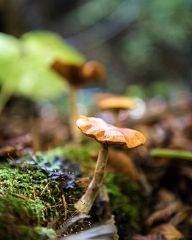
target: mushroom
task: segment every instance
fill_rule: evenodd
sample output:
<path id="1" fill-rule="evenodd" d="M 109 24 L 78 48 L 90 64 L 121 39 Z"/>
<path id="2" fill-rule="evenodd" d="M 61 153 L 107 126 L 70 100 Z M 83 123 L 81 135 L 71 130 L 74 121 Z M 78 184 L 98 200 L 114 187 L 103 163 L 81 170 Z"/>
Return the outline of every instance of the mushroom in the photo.
<path id="1" fill-rule="evenodd" d="M 130 98 L 122 96 L 108 96 L 110 97 L 103 98 L 97 101 L 98 107 L 102 110 L 112 110 L 113 112 L 115 123 L 116 126 L 120 127 L 119 114 L 121 110 L 130 109 L 134 108 L 135 106 L 135 101 Z"/>
<path id="2" fill-rule="evenodd" d="M 69 64 L 64 62 L 60 60 L 56 60 L 52 63 L 51 68 L 55 71 L 66 80 L 68 81 L 69 86 L 70 108 L 70 128 L 73 140 L 77 143 L 78 141 L 79 143 L 79 133 L 76 128 L 75 125 L 75 121 L 77 120 L 78 116 L 77 99 L 77 95 L 78 89 L 84 85 L 92 80 L 103 80 L 105 77 L 105 69 L 103 65 L 95 61 L 88 61 L 83 64 Z"/>
<path id="3" fill-rule="evenodd" d="M 145 138 L 143 134 L 135 130 L 130 129 L 126 128 L 119 128 L 114 126 L 107 123 L 103 120 L 99 118 L 81 116 L 76 122 L 78 127 L 84 134 L 97 140 L 101 145 L 101 149 L 98 155 L 96 166 L 93 177 L 85 193 L 81 198 L 75 205 L 78 212 L 83 213 L 87 213 L 89 212 L 96 197 L 99 189 L 102 184 L 103 179 L 108 157 L 108 145 L 113 144 L 123 145 L 127 148 L 132 148 L 136 147 L 145 143 Z"/>

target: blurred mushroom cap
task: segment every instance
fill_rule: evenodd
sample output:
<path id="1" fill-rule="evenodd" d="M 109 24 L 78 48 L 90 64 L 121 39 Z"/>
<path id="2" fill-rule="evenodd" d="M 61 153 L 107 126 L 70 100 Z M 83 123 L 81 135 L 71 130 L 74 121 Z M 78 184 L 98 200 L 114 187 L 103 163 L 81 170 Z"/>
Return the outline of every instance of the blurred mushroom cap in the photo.
<path id="1" fill-rule="evenodd" d="M 105 69 L 103 65 L 95 61 L 89 61 L 85 63 L 81 64 L 73 64 L 64 62 L 58 59 L 57 59 L 51 64 L 50 68 L 60 75 L 62 77 L 72 85 L 77 86 L 75 87 L 80 87 L 88 83 L 92 80 L 96 81 L 103 80 L 105 77 Z"/>
<path id="2" fill-rule="evenodd" d="M 134 108 L 136 104 L 134 100 L 130 98 L 122 96 L 111 96 L 98 100 L 97 104 L 98 106 L 101 110 L 118 109 L 130 109 Z"/>
<path id="3" fill-rule="evenodd" d="M 81 70 L 81 74 L 83 78 L 97 80 L 104 80 L 106 77 L 106 71 L 104 66 L 100 63 L 96 61 L 89 61 L 85 63 L 84 63 Z"/>
<path id="4" fill-rule="evenodd" d="M 50 66 L 51 69 L 53 70 L 68 82 L 73 85 L 81 85 L 80 72 L 82 65 L 83 64 L 73 64 L 64 62 L 58 59 L 56 59 Z"/>
<path id="5" fill-rule="evenodd" d="M 76 124 L 81 131 L 86 135 L 90 137 L 95 138 L 98 142 L 103 143 L 114 144 L 118 144 L 126 146 L 128 148 L 133 148 L 138 146 L 144 144 L 146 140 L 144 135 L 138 131 L 126 128 L 119 128 L 114 126 L 107 123 L 103 120 L 99 118 L 80 116 L 80 117 L 76 122 Z"/>

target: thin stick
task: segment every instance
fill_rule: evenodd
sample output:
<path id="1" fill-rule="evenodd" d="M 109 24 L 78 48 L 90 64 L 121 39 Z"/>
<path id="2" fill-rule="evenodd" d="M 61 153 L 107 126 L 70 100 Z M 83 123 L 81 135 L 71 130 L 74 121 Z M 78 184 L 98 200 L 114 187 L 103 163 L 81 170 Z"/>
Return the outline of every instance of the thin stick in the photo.
<path id="1" fill-rule="evenodd" d="M 61 206 L 63 206 L 63 203 L 58 204 L 54 205 L 53 205 L 47 208 L 55 208 Z"/>
<path id="2" fill-rule="evenodd" d="M 42 196 L 47 189 L 49 184 L 49 182 L 48 182 L 41 193 L 40 196 Z"/>
<path id="3" fill-rule="evenodd" d="M 36 199 L 36 193 L 34 188 L 32 192 L 33 196 L 33 199 Z"/>
<path id="4" fill-rule="evenodd" d="M 68 211 L 67 210 L 68 208 L 66 200 L 64 195 L 62 195 L 62 199 L 64 208 L 64 220 L 68 219 L 67 218 L 67 213 Z"/>
<path id="5" fill-rule="evenodd" d="M 78 212 L 83 213 L 89 213 L 89 212 L 98 193 L 98 191 L 103 182 L 104 174 L 107 162 L 108 156 L 108 145 L 106 145 L 102 144 L 102 147 L 99 153 L 97 161 L 95 170 L 94 175 L 85 193 L 81 198 L 75 205 L 75 209 L 76 208 Z"/>

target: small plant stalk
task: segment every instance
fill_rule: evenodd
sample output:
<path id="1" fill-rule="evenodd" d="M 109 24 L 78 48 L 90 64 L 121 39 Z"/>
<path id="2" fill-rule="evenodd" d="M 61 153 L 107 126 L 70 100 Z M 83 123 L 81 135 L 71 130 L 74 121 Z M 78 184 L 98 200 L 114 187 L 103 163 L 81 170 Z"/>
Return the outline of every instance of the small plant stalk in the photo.
<path id="1" fill-rule="evenodd" d="M 88 214 L 98 193 L 98 191 L 103 181 L 105 170 L 108 158 L 108 145 L 106 144 L 102 144 L 102 147 L 99 153 L 97 161 L 96 166 L 93 177 L 85 193 L 81 198 L 75 205 L 75 207 L 79 213 L 83 213 Z"/>
<path id="2" fill-rule="evenodd" d="M 76 121 L 78 117 L 78 113 L 77 100 L 77 88 L 71 85 L 69 85 L 70 104 L 70 129 L 73 141 L 76 143 L 79 143 L 80 141 L 80 133 L 77 127 L 76 126 Z"/>
<path id="3" fill-rule="evenodd" d="M 7 90 L 7 88 L 6 84 L 4 84 L 1 89 L 0 94 L 0 112 L 1 114 L 6 104 L 10 98 L 11 97 L 11 93 Z"/>
<path id="4" fill-rule="evenodd" d="M 33 144 L 33 151 L 35 152 L 41 149 L 40 135 L 39 132 L 39 123 L 38 125 L 39 121 L 33 116 L 32 116 L 29 122 L 30 122 L 31 127 L 31 131 Z"/>
<path id="5" fill-rule="evenodd" d="M 156 157 L 172 158 L 176 158 L 188 160 L 192 160 L 192 152 L 180 150 L 176 150 L 160 148 L 155 149 L 151 150 L 151 153 L 150 151 L 151 156 Z"/>

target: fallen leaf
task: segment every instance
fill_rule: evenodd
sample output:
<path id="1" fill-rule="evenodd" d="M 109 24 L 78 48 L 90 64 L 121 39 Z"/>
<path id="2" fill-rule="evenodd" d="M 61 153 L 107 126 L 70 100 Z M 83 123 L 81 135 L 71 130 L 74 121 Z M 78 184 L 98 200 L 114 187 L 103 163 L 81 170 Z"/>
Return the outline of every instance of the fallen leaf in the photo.
<path id="1" fill-rule="evenodd" d="M 157 228 L 152 231 L 154 231 L 158 233 L 156 234 L 161 234 L 164 238 L 166 240 L 178 240 L 183 238 L 183 235 L 179 232 L 181 231 L 179 231 L 171 224 L 164 224 L 157 227 Z"/>

